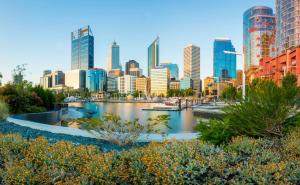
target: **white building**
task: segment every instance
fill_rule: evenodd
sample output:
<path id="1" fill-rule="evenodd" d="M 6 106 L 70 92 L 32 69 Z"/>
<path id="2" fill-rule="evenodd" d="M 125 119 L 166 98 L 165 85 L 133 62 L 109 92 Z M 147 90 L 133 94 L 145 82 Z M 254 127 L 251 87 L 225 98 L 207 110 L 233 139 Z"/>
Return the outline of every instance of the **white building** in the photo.
<path id="1" fill-rule="evenodd" d="M 43 88 L 48 89 L 55 89 L 64 87 L 65 83 L 65 74 L 61 71 L 56 71 L 46 70 L 43 73 L 43 75 L 40 79 L 40 84 Z"/>
<path id="2" fill-rule="evenodd" d="M 86 86 L 86 71 L 84 70 L 72 70 L 65 73 L 65 85 L 74 89 L 84 89 Z"/>
<path id="3" fill-rule="evenodd" d="M 150 75 L 151 81 L 151 95 L 154 96 L 166 96 L 169 86 L 170 76 L 170 72 L 168 68 L 164 67 L 157 67 L 152 69 L 151 70 L 151 77 Z"/>
<path id="4" fill-rule="evenodd" d="M 118 77 L 118 87 L 119 93 L 126 94 L 130 94 L 136 91 L 136 78 L 138 77 L 129 75 L 125 75 L 121 77 Z"/>

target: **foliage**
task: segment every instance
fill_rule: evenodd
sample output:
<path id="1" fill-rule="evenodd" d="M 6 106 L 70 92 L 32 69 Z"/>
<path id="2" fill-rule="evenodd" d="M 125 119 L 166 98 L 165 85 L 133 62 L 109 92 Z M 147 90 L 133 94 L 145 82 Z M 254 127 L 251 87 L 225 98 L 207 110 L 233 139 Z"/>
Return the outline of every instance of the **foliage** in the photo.
<path id="1" fill-rule="evenodd" d="M 46 90 L 39 86 L 33 87 L 32 84 L 27 82 L 28 81 L 23 81 L 22 83 L 18 84 L 6 84 L 5 86 L 1 87 L 0 88 L 0 100 L 3 100 L 9 107 L 9 112 L 12 114 L 26 113 L 35 112 L 42 112 L 51 109 L 54 102 L 55 102 L 55 98 L 52 92 L 48 90 Z"/>
<path id="2" fill-rule="evenodd" d="M 119 152 L 112 152 L 104 153 L 92 146 L 77 145 L 62 141 L 54 144 L 49 144 L 45 138 L 39 138 L 32 140 L 26 140 L 17 135 L 0 135 L 0 179 L 3 179 L 3 183 L 8 185 L 25 184 L 300 184 L 300 155 L 299 151 L 300 141 L 300 129 L 298 128 L 292 131 L 285 137 L 277 141 L 262 139 L 255 139 L 247 137 L 236 137 L 226 146 L 217 147 L 197 140 L 185 142 L 175 141 L 167 141 L 163 143 L 151 143 L 144 147 L 134 148 L 127 151 Z M 283 143 L 279 147 L 275 143 Z"/>
<path id="3" fill-rule="evenodd" d="M 170 97 L 184 97 L 193 96 L 193 89 L 191 88 L 187 89 L 169 89 L 167 92 L 167 96 Z"/>
<path id="4" fill-rule="evenodd" d="M 236 136 L 244 135 L 252 137 L 283 137 L 286 129 L 299 124 L 300 117 L 297 113 L 297 108 L 296 101 L 299 96 L 299 89 L 296 85 L 296 80 L 294 76 L 288 74 L 284 79 L 281 87 L 277 86 L 273 81 L 265 80 L 255 80 L 249 86 L 247 90 L 247 95 L 246 99 L 238 103 L 225 107 L 224 112 L 226 112 L 222 121 L 211 121 L 207 124 L 199 123 L 204 125 L 202 126 L 198 125 L 197 130 L 201 133 L 199 138 L 217 144 L 219 144 L 228 141 L 231 137 Z M 222 134 L 218 133 L 220 130 Z"/>
<path id="5" fill-rule="evenodd" d="M 225 89 L 224 90 L 221 95 L 221 98 L 226 101 L 233 102 L 231 101 L 236 101 L 238 98 L 238 93 L 236 87 L 232 86 L 229 86 Z"/>
<path id="6" fill-rule="evenodd" d="M 63 103 L 66 98 L 65 94 L 61 92 L 62 93 L 59 93 L 55 94 L 55 102 L 58 103 Z"/>
<path id="7" fill-rule="evenodd" d="M 96 132 L 96 134 L 100 139 L 104 139 L 109 141 L 112 143 L 117 144 L 122 146 L 136 142 L 139 136 L 143 133 L 159 133 L 164 134 L 163 127 L 168 127 L 169 115 L 160 115 L 154 118 L 149 118 L 147 124 L 141 124 L 137 118 L 133 121 L 126 121 L 128 120 L 123 121 L 119 116 L 113 114 L 107 113 L 100 118 L 81 118 L 75 121 L 80 123 L 84 129 L 90 130 L 92 133 Z"/>
<path id="8" fill-rule="evenodd" d="M 8 117 L 9 113 L 9 110 L 7 106 L 4 102 L 0 101 L 0 121 L 3 120 L 4 120 Z"/>

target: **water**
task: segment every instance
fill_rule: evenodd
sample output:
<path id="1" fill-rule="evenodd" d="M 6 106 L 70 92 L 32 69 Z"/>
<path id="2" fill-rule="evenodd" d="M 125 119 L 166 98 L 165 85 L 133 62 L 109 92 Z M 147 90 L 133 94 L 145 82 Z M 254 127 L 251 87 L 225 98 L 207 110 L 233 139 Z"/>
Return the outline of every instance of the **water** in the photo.
<path id="1" fill-rule="evenodd" d="M 155 116 L 168 114 L 170 117 L 169 126 L 172 128 L 167 130 L 168 133 L 189 133 L 194 132 L 194 128 L 197 122 L 197 118 L 193 116 L 192 107 L 181 111 L 146 111 L 141 109 L 146 108 L 150 108 L 156 104 L 150 103 L 103 103 L 101 102 L 93 103 L 87 102 L 89 103 L 69 103 L 69 117 L 76 118 L 82 117 L 85 115 L 81 112 L 88 112 L 93 113 L 91 117 L 98 117 L 106 113 L 110 113 L 118 115 L 124 120 L 133 120 L 137 117 L 141 123 L 147 123 L 147 119 L 151 117 L 155 117 Z M 84 109 L 77 109 L 71 107 L 81 107 Z"/>

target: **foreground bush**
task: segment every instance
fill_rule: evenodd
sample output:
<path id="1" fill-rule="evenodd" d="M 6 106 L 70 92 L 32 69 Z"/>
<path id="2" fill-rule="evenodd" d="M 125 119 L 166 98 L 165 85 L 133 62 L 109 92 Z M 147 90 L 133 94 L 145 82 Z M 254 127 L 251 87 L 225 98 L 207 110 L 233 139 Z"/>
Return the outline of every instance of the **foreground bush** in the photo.
<path id="1" fill-rule="evenodd" d="M 183 142 L 173 141 L 162 143 L 152 143 L 148 146 L 129 150 L 130 151 L 104 153 L 92 146 L 76 146 L 67 142 L 58 142 L 51 145 L 43 138 L 39 138 L 29 141 L 23 139 L 17 135 L 0 135 L 0 179 L 2 178 L 4 184 L 108 184 L 300 184 L 300 152 L 299 148 L 300 140 L 300 129 L 295 129 L 287 136 L 279 140 L 271 141 L 264 139 L 253 139 L 246 137 L 236 137 L 226 146 L 222 147 L 218 147 L 198 141 Z"/>
<path id="2" fill-rule="evenodd" d="M 283 79 L 282 86 L 277 86 L 273 81 L 267 80 L 255 80 L 248 86 L 246 99 L 238 103 L 225 107 L 224 111 L 225 113 L 224 117 L 221 121 L 217 120 L 211 120 L 208 122 L 201 122 L 197 127 L 197 129 L 200 133 L 200 139 L 209 141 L 215 144 L 219 144 L 230 140 L 232 137 L 237 136 L 244 135 L 252 137 L 283 137 L 285 132 L 289 127 L 299 125 L 300 123 L 300 117 L 297 113 L 298 109 L 297 100 L 299 97 L 299 89 L 296 84 L 297 80 L 295 76 L 291 75 L 288 75 Z"/>

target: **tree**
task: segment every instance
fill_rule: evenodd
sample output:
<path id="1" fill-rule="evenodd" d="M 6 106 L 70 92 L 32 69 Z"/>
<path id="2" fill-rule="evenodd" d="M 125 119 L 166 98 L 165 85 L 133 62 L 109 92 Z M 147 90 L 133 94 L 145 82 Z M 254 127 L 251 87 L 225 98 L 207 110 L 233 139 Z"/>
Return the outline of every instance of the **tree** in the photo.
<path id="1" fill-rule="evenodd" d="M 135 143 L 140 135 L 143 133 L 153 133 L 166 134 L 163 130 L 164 126 L 165 127 L 169 128 L 168 123 L 170 118 L 169 115 L 160 115 L 154 118 L 149 118 L 147 124 L 141 124 L 137 118 L 133 121 L 126 121 L 128 120 L 123 121 L 119 116 L 113 114 L 108 113 L 100 118 L 82 118 L 75 121 L 79 122 L 83 128 L 88 130 L 92 132 L 91 133 L 96 135 L 99 139 L 103 139 L 107 140 L 112 143 L 122 146 L 129 144 Z M 93 133 L 96 132 L 97 134 Z"/>
<path id="2" fill-rule="evenodd" d="M 224 90 L 221 95 L 222 99 L 224 99 L 226 101 L 230 101 L 230 102 L 234 101 L 238 99 L 238 95 L 237 90 L 234 86 L 229 86 L 225 89 Z"/>

